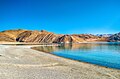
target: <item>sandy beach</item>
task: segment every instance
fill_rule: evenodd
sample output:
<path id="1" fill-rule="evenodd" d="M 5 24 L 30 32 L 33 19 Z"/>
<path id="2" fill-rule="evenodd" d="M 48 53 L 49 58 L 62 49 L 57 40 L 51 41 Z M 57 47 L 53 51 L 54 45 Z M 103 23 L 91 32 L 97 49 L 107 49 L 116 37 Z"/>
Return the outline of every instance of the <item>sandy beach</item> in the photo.
<path id="1" fill-rule="evenodd" d="M 29 48 L 32 46 L 18 46 L 4 45 L 0 45 L 0 79 L 120 79 L 120 70 L 108 68 L 103 67 L 95 65 L 82 62 L 80 62 L 68 59 L 63 58 L 46 53 L 37 51 Z"/>

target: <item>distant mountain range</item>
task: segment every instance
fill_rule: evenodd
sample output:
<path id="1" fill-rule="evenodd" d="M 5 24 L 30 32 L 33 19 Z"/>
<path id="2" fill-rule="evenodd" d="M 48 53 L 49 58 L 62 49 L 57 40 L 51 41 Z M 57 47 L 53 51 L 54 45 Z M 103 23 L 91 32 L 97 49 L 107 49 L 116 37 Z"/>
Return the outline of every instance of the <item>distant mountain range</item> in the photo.
<path id="1" fill-rule="evenodd" d="M 57 34 L 43 30 L 39 31 L 35 30 L 37 31 L 25 30 L 20 29 L 16 30 L 9 30 L 0 32 L 0 41 L 11 42 L 25 42 L 30 43 L 28 42 L 37 43 L 73 43 L 88 42 L 99 42 L 103 41 L 101 42 L 112 41 L 120 41 L 120 33 L 114 34 L 99 34 L 95 35 L 89 34 L 74 34 L 68 35 L 64 34 L 66 35 L 62 34 Z"/>
<path id="2" fill-rule="evenodd" d="M 96 36 L 105 37 L 109 37 L 113 35 L 114 34 L 96 34 Z"/>
<path id="3" fill-rule="evenodd" d="M 108 40 L 111 42 L 120 42 L 120 32 L 115 34 L 111 36 L 110 36 Z"/>

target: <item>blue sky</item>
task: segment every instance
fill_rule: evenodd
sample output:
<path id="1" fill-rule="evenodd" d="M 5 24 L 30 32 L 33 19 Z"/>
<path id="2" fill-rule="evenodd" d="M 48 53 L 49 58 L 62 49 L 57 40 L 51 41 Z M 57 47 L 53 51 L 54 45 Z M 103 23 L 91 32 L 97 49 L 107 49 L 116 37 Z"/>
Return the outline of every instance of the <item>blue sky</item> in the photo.
<path id="1" fill-rule="evenodd" d="M 0 0 L 0 31 L 11 29 L 20 29 L 37 30 L 41 30 L 43 29 L 52 32 L 60 34 L 71 34 L 90 33 L 94 34 L 101 33 L 115 33 L 120 32 L 120 1 L 118 0 Z"/>

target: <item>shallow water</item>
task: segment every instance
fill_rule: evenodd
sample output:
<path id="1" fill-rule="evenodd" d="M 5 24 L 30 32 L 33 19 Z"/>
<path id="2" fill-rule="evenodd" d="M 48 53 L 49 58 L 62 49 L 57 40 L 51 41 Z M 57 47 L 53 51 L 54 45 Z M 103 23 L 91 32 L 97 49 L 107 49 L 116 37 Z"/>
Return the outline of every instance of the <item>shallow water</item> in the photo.
<path id="1" fill-rule="evenodd" d="M 107 67 L 120 69 L 120 43 L 118 42 L 104 42 L 106 43 L 102 42 L 104 43 L 89 43 L 73 44 L 66 44 L 59 46 L 46 46 L 36 47 L 36 49 L 42 51 L 51 53 L 55 55 L 60 56 L 67 58 L 74 59 L 72 60 L 77 60 L 90 63 L 98 65 L 105 66 Z"/>

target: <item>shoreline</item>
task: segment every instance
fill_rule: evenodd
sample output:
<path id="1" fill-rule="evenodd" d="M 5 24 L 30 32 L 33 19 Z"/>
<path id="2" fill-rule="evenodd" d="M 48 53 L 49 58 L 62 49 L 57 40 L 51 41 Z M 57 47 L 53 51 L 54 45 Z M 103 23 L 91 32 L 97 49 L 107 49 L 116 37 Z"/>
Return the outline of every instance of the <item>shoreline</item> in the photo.
<path id="1" fill-rule="evenodd" d="M 44 46 L 42 45 L 46 46 L 44 45 L 49 46 L 59 46 L 59 44 L 55 43 L 48 43 L 50 44 L 46 43 L 36 43 L 28 42 L 30 43 L 22 42 L 0 42 L 0 45 L 38 45 L 42 46 L 40 45 Z"/>
<path id="2" fill-rule="evenodd" d="M 22 45 L 20 44 L 27 45 L 50 45 L 54 44 L 52 45 L 56 44 L 54 45 L 59 44 L 57 45 L 62 44 L 75 44 L 88 43 L 111 43 L 107 41 L 98 41 L 88 42 L 90 41 L 76 43 L 39 43 L 35 42 L 37 43 L 31 42 L 6 42 L 2 41 L 4 42 L 0 41 L 0 44 L 8 45 L 12 45 L 16 44 L 20 45 L 18 44 Z M 120 43 L 119 41 L 118 43 Z"/>
<path id="3" fill-rule="evenodd" d="M 66 61 L 71 60 L 77 62 L 88 64 L 94 65 L 95 66 L 99 66 L 105 68 L 111 69 L 120 70 L 120 69 L 115 68 L 111 68 L 106 66 L 99 65 L 91 63 L 78 60 L 70 59 L 72 58 L 67 58 L 60 56 L 55 55 L 49 52 L 41 51 L 38 50 L 33 47 L 35 46 L 33 46 L 29 48 L 43 53 L 49 54 L 56 58 L 61 58 L 59 59 L 68 60 Z"/>
<path id="4" fill-rule="evenodd" d="M 108 68 L 96 65 L 83 62 L 80 62 L 73 60 L 65 58 L 64 58 L 50 54 L 42 52 L 32 49 L 31 50 L 29 46 L 27 47 L 17 46 L 1 45 L 0 48 L 0 53 L 1 57 L 0 58 L 2 61 L 0 61 L 0 72 L 4 72 L 0 74 L 1 78 L 10 79 L 19 79 L 19 78 L 23 79 L 27 78 L 32 79 L 40 79 L 38 78 L 45 79 L 51 79 L 55 78 L 62 79 L 75 79 L 73 78 L 80 79 L 94 79 L 98 78 L 103 79 L 119 79 L 120 77 L 120 70 L 116 69 Z M 20 74 L 11 76 L 13 75 L 10 73 L 8 73 L 12 71 L 12 73 L 22 73 Z M 3 73 L 5 74 L 6 72 L 7 76 L 3 75 Z M 27 73 L 24 72 L 28 71 L 27 72 Z M 34 73 L 35 76 L 33 76 Z M 15 71 L 13 70 L 16 69 Z M 32 73 L 31 71 L 32 68 Z M 42 75 L 45 74 L 47 75 Z M 7 67 L 7 71 L 6 69 Z M 31 75 L 29 75 L 30 73 Z M 25 74 L 22 74 L 23 73 Z"/>
<path id="5" fill-rule="evenodd" d="M 40 51 L 33 48 L 31 48 L 31 49 L 44 53 L 49 54 L 53 57 L 51 58 L 57 58 L 62 60 L 63 61 L 69 61 L 77 63 L 81 62 L 79 63 L 82 63 L 92 65 L 104 68 L 112 69 L 116 70 L 120 70 L 120 69 L 114 68 L 112 68 L 108 67 L 95 64 L 94 64 L 87 62 L 76 60 L 68 58 L 67 58 L 60 56 L 54 55 L 54 54 L 43 51 Z"/>

